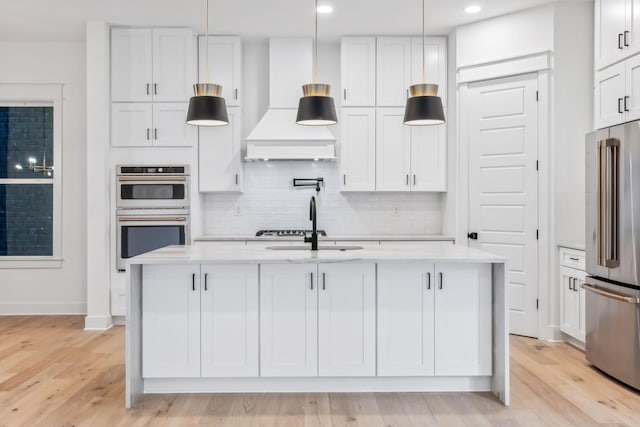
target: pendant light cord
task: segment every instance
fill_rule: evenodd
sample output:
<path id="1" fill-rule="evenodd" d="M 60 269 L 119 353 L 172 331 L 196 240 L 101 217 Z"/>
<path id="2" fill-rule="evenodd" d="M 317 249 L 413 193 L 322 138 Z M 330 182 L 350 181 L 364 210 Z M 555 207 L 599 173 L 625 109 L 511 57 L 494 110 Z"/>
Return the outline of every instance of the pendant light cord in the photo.
<path id="1" fill-rule="evenodd" d="M 314 45 L 314 83 L 318 83 L 318 62 L 317 58 L 318 54 L 318 14 L 317 10 L 318 6 L 318 0 L 315 0 L 315 8 L 314 12 L 315 16 L 315 22 Z"/>
<path id="2" fill-rule="evenodd" d="M 205 0 L 205 4 L 206 26 L 205 50 L 206 71 L 205 76 L 205 83 L 209 84 L 209 75 L 210 71 L 209 64 L 209 0 Z"/>
<path id="3" fill-rule="evenodd" d="M 422 67 L 422 77 L 423 83 L 426 83 L 426 66 L 425 43 L 425 0 L 422 0 L 422 58 L 423 62 Z"/>

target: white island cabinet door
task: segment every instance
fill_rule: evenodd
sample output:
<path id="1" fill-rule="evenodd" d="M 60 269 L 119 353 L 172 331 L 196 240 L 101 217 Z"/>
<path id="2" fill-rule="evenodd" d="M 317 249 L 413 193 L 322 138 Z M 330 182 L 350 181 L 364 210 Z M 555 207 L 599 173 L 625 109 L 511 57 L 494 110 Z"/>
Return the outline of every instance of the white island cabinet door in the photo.
<path id="1" fill-rule="evenodd" d="M 203 265 L 201 287 L 201 369 L 203 377 L 257 377 L 259 360 L 258 341 L 258 268 L 257 264 L 249 265 L 238 264 L 236 265 Z"/>
<path id="2" fill-rule="evenodd" d="M 142 302 L 143 376 L 147 378 L 192 377 L 200 377 L 200 300 L 199 265 L 144 265 L 143 270 Z"/>
<path id="3" fill-rule="evenodd" d="M 411 263 L 409 264 L 378 264 L 378 353 L 378 376 L 434 376 L 434 265 L 425 263 Z"/>
<path id="4" fill-rule="evenodd" d="M 436 264 L 435 319 L 435 376 L 479 376 L 492 374 L 492 299 L 491 264 L 457 264 Z"/>
<path id="5" fill-rule="evenodd" d="M 319 376 L 375 376 L 375 264 L 341 263 L 339 264 L 320 264 L 318 280 L 319 304 L 318 322 Z"/>
<path id="6" fill-rule="evenodd" d="M 318 347 L 317 336 L 317 264 L 270 264 L 260 266 L 260 308 L 261 376 L 268 377 L 317 376 L 317 351 Z"/>

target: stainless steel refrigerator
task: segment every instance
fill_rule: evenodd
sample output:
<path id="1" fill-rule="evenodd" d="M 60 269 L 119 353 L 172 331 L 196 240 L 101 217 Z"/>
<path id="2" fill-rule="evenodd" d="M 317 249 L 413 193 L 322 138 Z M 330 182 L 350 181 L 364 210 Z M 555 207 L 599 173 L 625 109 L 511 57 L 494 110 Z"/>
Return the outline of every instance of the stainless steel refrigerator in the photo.
<path id="1" fill-rule="evenodd" d="M 583 286 L 586 291 L 586 356 L 589 362 L 603 371 L 634 388 L 640 389 L 640 120 L 587 134 L 586 140 L 586 267 L 588 276 Z"/>

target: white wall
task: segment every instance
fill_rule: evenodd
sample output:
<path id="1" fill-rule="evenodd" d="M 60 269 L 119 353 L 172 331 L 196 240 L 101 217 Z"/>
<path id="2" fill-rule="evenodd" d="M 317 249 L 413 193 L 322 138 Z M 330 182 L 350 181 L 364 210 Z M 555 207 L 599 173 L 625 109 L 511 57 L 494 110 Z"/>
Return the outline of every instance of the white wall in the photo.
<path id="1" fill-rule="evenodd" d="M 85 95 L 85 44 L 81 42 L 0 42 L 0 83 L 52 83 L 63 84 L 62 121 L 62 151 L 63 163 L 62 178 L 62 255 L 64 259 L 61 268 L 43 269 L 4 269 L 0 263 L 0 314 L 17 314 L 84 313 L 86 309 L 86 271 L 85 244 L 86 234 Z"/>
<path id="2" fill-rule="evenodd" d="M 346 235 L 413 234 L 438 233 L 442 231 L 441 195 L 437 193 L 368 193 L 348 194 L 339 192 L 339 166 L 338 162 L 316 163 L 306 162 L 293 162 L 244 163 L 244 192 L 240 194 L 209 193 L 201 196 L 202 230 L 203 234 L 252 236 L 258 229 L 279 228 L 309 228 L 308 211 L 309 199 L 316 191 L 291 189 L 292 178 L 324 177 L 326 185 L 320 196 L 318 210 L 319 226 L 333 236 Z M 246 136 L 251 132 L 269 105 L 268 40 L 244 42 L 243 119 L 242 131 L 243 147 Z M 340 109 L 340 46 L 338 42 L 320 44 L 318 55 L 320 81 L 331 85 L 336 108 Z M 337 138 L 337 152 L 339 153 L 340 129 L 338 125 L 328 127 Z"/>
<path id="3" fill-rule="evenodd" d="M 488 63 L 544 51 L 549 51 L 553 49 L 553 4 L 507 15 L 460 27 L 456 30 L 457 40 L 457 49 L 456 56 L 458 68 Z"/>

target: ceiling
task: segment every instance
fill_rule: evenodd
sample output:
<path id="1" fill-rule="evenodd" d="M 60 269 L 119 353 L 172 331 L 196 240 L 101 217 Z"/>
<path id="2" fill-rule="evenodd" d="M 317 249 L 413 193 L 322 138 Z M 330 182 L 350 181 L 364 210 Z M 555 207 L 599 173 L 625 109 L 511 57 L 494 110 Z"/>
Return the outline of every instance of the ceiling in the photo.
<path id="1" fill-rule="evenodd" d="M 190 26 L 204 34 L 204 10 L 205 0 L 0 0 L 0 41 L 85 40 L 85 22 L 92 20 L 105 21 L 113 25 L 162 26 Z M 234 34 L 249 38 L 263 38 L 273 36 L 312 36 L 314 0 L 210 0 L 210 34 Z M 331 4 L 335 11 L 329 15 L 319 15 L 319 38 L 336 39 L 344 35 L 390 35 L 417 34 L 421 32 L 421 0 L 318 0 L 320 4 Z M 426 0 L 426 33 L 433 35 L 447 34 L 456 26 L 543 4 L 551 3 L 555 0 Z M 472 4 L 482 5 L 484 10 L 474 15 L 465 14 L 463 8 Z"/>

